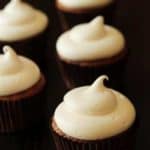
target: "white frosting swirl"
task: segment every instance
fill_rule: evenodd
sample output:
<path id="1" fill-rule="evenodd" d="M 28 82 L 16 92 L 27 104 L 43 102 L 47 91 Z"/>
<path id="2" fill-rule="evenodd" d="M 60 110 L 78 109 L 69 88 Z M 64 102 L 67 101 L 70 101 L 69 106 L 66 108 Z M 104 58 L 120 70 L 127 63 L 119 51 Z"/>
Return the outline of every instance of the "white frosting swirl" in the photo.
<path id="1" fill-rule="evenodd" d="M 108 5 L 114 1 L 112 0 L 58 0 L 58 4 L 59 3 L 65 7 L 69 8 L 78 9 L 87 9 L 92 8 L 103 7 Z"/>
<path id="2" fill-rule="evenodd" d="M 69 136 L 80 139 L 87 140 L 92 140 L 103 139 L 111 137 L 121 133 L 127 130 L 133 124 L 136 115 L 134 106 L 132 104 L 127 97 L 116 91 L 105 87 L 103 83 L 103 80 L 109 78 L 106 76 L 101 76 L 90 86 L 85 86 L 73 89 L 73 90 L 69 92 L 64 96 L 64 100 L 57 108 L 54 115 L 54 119 L 57 125 L 63 132 Z"/>
<path id="3" fill-rule="evenodd" d="M 36 84 L 40 78 L 40 71 L 37 65 L 32 61 L 31 60 L 21 56 L 17 56 L 15 52 L 11 47 L 7 46 L 6 45 L 3 49 L 4 52 L 5 53 L 0 55 L 0 96 L 7 96 L 15 94 L 22 91 L 26 90 Z"/>
<path id="4" fill-rule="evenodd" d="M 87 61 L 99 59 L 109 58 L 121 52 L 125 46 L 125 41 L 124 37 L 121 32 L 119 32 L 116 28 L 106 25 L 104 25 L 104 20 L 102 16 L 98 16 L 90 22 L 89 23 L 81 24 L 76 26 L 70 30 L 62 34 L 58 39 L 56 46 L 58 54 L 63 58 L 66 59 L 74 61 Z"/>
<path id="5" fill-rule="evenodd" d="M 11 0 L 10 3 L 7 4 L 3 10 L 0 10 L 0 27 L 1 25 L 0 32 L 0 40 L 2 41 L 6 41 L 8 42 L 21 40 L 35 36 L 35 35 L 40 33 L 44 31 L 48 24 L 48 19 L 46 15 L 42 12 L 39 10 L 35 9 L 28 4 L 24 2 L 21 0 Z"/>

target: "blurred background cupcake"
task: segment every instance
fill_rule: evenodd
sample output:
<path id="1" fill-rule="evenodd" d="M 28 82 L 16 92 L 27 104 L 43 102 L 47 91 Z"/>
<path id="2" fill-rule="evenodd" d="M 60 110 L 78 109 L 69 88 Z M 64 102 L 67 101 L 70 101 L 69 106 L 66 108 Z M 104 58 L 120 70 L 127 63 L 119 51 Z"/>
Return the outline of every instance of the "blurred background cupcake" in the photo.
<path id="1" fill-rule="evenodd" d="M 64 33 L 58 38 L 56 46 L 57 52 L 58 61 L 63 78 L 68 88 L 72 88 L 78 86 L 87 84 L 91 84 L 93 80 L 99 76 L 99 75 L 106 74 L 112 78 L 112 82 L 109 83 L 113 88 L 121 90 L 122 86 L 122 78 L 124 67 L 126 55 L 127 53 L 125 39 L 122 33 L 117 29 L 111 26 L 104 24 L 104 19 L 102 16 L 98 16 L 89 23 L 80 24 L 74 27 L 70 30 Z"/>
<path id="2" fill-rule="evenodd" d="M 45 79 L 38 66 L 31 60 L 25 57 L 16 54 L 14 50 L 10 47 L 6 45 L 3 49 L 4 54 L 0 54 L 0 132 L 12 132 L 17 131 L 34 126 L 38 125 L 46 119 L 44 119 L 45 111 L 45 102 L 46 104 L 45 95 Z"/>
<path id="3" fill-rule="evenodd" d="M 102 15 L 105 17 L 106 23 L 111 24 L 113 24 L 115 18 L 115 14 L 116 6 L 118 0 L 56 0 L 56 7 L 58 11 L 58 13 L 62 28 L 63 31 L 75 25 L 83 22 L 87 22 L 89 21 L 96 16 L 101 15 Z"/>
<path id="4" fill-rule="evenodd" d="M 7 44 L 12 46 L 16 49 L 19 54 L 24 55 L 30 58 L 31 58 L 39 64 L 42 69 L 43 69 L 45 56 L 46 38 L 46 32 L 48 25 L 48 18 L 45 13 L 41 12 L 41 11 L 34 8 L 32 6 L 21 0 L 11 0 L 0 12 L 0 27 L 1 25 L 0 32 L 0 48 L 2 49 L 3 46 Z"/>
<path id="5" fill-rule="evenodd" d="M 128 98 L 116 91 L 112 89 L 105 87 L 103 81 L 109 78 L 106 76 L 101 76 L 90 86 L 85 86 L 76 88 L 70 91 L 64 96 L 64 100 L 59 105 L 56 109 L 51 123 L 52 131 L 57 150 L 67 150 L 65 149 L 72 150 L 133 150 L 134 142 L 134 123 L 136 116 L 135 108 Z"/>

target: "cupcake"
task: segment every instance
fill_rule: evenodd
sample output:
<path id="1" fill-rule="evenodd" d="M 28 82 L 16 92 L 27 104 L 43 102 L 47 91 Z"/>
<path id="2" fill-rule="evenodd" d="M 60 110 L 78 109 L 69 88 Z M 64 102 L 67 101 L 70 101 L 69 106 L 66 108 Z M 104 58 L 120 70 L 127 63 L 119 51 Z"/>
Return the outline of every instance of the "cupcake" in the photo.
<path id="1" fill-rule="evenodd" d="M 126 47 L 125 39 L 122 33 L 117 29 L 111 26 L 104 24 L 104 20 L 102 16 L 98 16 L 89 23 L 80 24 L 74 27 L 70 30 L 64 33 L 59 37 L 57 41 L 56 46 L 58 61 L 63 78 L 66 84 L 69 89 L 74 87 L 92 83 L 93 80 L 102 74 L 106 74 L 112 78 L 112 82 L 110 84 L 113 88 L 122 89 L 122 77 L 123 67 L 127 52 Z"/>
<path id="2" fill-rule="evenodd" d="M 112 89 L 105 87 L 103 83 L 104 79 L 108 79 L 108 77 L 103 75 L 98 78 L 91 86 L 83 86 L 72 90 L 67 93 L 64 97 L 64 101 L 56 108 L 52 121 L 51 125 L 52 131 L 56 145 L 57 150 L 107 150 L 129 150 L 133 148 L 134 134 L 133 130 L 134 126 L 134 123 L 136 116 L 135 108 L 134 107 L 127 97 L 120 93 Z"/>
<path id="3" fill-rule="evenodd" d="M 87 22 L 89 21 L 96 16 L 101 15 L 102 15 L 105 17 L 106 21 L 106 23 L 111 24 L 115 23 L 114 22 L 115 16 L 115 12 L 117 0 L 79 0 L 56 0 L 56 6 L 61 24 L 63 30 L 66 30 L 75 25 L 83 22 Z"/>
<path id="4" fill-rule="evenodd" d="M 38 63 L 42 68 L 44 63 L 44 58 L 45 52 L 44 52 L 46 45 L 46 32 L 48 25 L 48 17 L 42 12 L 41 11 L 34 8 L 25 2 L 21 0 L 11 0 L 0 12 L 0 27 L 1 25 L 0 32 L 0 46 L 1 50 L 4 45 L 10 45 L 14 47 L 17 51 L 20 54 L 28 57 L 32 59 Z"/>
<path id="5" fill-rule="evenodd" d="M 25 57 L 16 54 L 14 50 L 10 47 L 6 45 L 3 49 L 4 54 L 0 54 L 0 132 L 2 133 L 13 132 L 29 128 L 34 125 L 39 124 L 42 120 L 43 122 L 45 99 L 44 89 L 45 83 L 45 79 L 43 75 L 40 71 L 37 65 L 31 60 Z"/>

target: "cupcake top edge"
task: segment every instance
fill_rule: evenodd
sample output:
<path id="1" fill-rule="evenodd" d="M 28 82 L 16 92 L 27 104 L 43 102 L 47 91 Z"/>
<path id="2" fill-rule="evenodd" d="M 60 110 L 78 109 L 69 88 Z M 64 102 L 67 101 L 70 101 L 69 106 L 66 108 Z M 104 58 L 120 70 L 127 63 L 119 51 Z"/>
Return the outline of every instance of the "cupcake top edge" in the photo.
<path id="1" fill-rule="evenodd" d="M 46 14 L 39 10 L 34 8 L 30 5 L 26 3 L 21 0 L 11 0 L 4 8 L 0 10 L 0 27 L 1 25 L 0 32 L 0 41 L 12 42 L 15 41 L 22 40 L 33 37 L 41 33 L 47 28 L 48 24 L 48 18 Z"/>
<path id="2" fill-rule="evenodd" d="M 125 40 L 124 36 L 119 30 L 114 27 L 104 24 L 104 19 L 102 16 L 98 16 L 91 21 L 87 23 L 80 24 L 67 31 L 60 35 L 57 41 L 56 45 L 56 49 L 58 53 L 58 55 L 64 59 L 68 60 L 77 61 L 89 61 L 105 59 L 110 58 L 119 54 L 124 51 L 125 47 Z"/>
<path id="3" fill-rule="evenodd" d="M 113 0 L 91 0 L 93 1 L 89 0 L 56 0 L 57 2 L 57 6 L 58 4 L 60 9 L 62 8 L 60 7 L 76 9 L 78 10 L 79 9 L 88 9 L 100 7 L 100 8 L 106 6 L 107 6 L 113 2 Z"/>
<path id="4" fill-rule="evenodd" d="M 120 134 L 124 132 L 130 128 L 134 122 L 136 116 L 136 112 L 134 107 L 130 100 L 122 94 L 112 89 L 108 88 L 104 86 L 103 81 L 109 78 L 106 76 L 101 76 L 90 86 L 85 86 L 74 89 L 70 91 L 64 96 L 64 100 L 56 109 L 54 115 L 54 119 L 59 129 L 65 134 L 71 137 L 84 140 L 96 140 L 109 138 Z"/>
<path id="5" fill-rule="evenodd" d="M 0 54 L 0 96 L 7 96 L 19 93 L 28 89 L 35 85 L 40 79 L 41 75 L 39 67 L 31 60 L 27 58 L 16 54 L 14 50 L 9 46 L 4 46 L 3 49 L 4 54 Z"/>

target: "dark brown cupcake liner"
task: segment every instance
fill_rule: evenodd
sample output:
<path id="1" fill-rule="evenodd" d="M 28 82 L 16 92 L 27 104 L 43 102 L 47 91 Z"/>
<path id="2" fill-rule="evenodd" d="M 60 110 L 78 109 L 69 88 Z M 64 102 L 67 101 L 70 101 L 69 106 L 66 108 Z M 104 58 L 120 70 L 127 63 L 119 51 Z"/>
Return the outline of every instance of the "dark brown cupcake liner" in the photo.
<path id="1" fill-rule="evenodd" d="M 100 15 L 104 16 L 105 20 L 105 23 L 111 25 L 113 25 L 115 22 L 115 14 L 117 3 L 117 1 L 114 1 L 113 3 L 108 6 L 107 6 L 103 8 L 98 8 L 91 10 L 84 10 L 80 12 L 79 10 L 79 12 L 75 10 L 72 9 L 68 10 L 64 10 L 66 9 L 61 7 L 63 6 L 58 6 L 60 5 L 56 2 L 57 11 L 58 13 L 58 17 L 60 21 L 60 26 L 61 24 L 62 31 L 65 31 L 78 24 L 88 22 L 95 18 L 95 17 Z"/>
<path id="2" fill-rule="evenodd" d="M 45 58 L 46 54 L 47 38 L 47 31 L 48 29 L 45 30 L 45 31 L 35 36 L 24 40 L 13 42 L 0 41 L 0 53 L 2 53 L 2 50 L 3 46 L 7 45 L 12 46 L 13 49 L 19 54 L 29 58 L 36 62 L 38 64 L 42 71 L 43 73 L 46 69 L 46 63 Z"/>
<path id="3" fill-rule="evenodd" d="M 124 132 L 120 134 L 113 137 L 111 137 L 107 139 L 101 140 L 89 141 L 77 139 L 64 135 L 66 134 L 61 134 L 57 133 L 54 128 L 51 129 L 55 144 L 57 150 L 133 150 L 135 143 L 135 132 L 134 127 L 131 127 L 131 128 Z"/>
<path id="4" fill-rule="evenodd" d="M 23 98 L 19 100 L 0 100 L 0 133 L 7 133 L 19 131 L 30 128 L 30 127 L 35 126 L 36 126 L 45 120 L 45 106 L 46 102 L 45 97 L 45 91 L 44 84 L 40 91 L 34 95 Z"/>
<path id="5" fill-rule="evenodd" d="M 64 60 L 62 60 L 58 55 L 57 57 L 58 63 L 62 77 L 64 81 L 67 88 L 70 89 L 80 86 L 92 84 L 95 79 L 101 75 L 108 75 L 108 76 L 110 79 L 111 80 L 107 83 L 106 84 L 112 88 L 116 89 L 117 90 L 123 90 L 123 74 L 126 60 L 127 56 L 127 52 L 125 52 L 120 60 L 118 60 L 114 62 L 110 58 L 110 60 L 109 64 L 98 64 L 98 63 L 92 66 L 89 64 L 91 64 L 90 61 L 88 65 L 88 63 L 84 64 L 67 62 Z"/>

